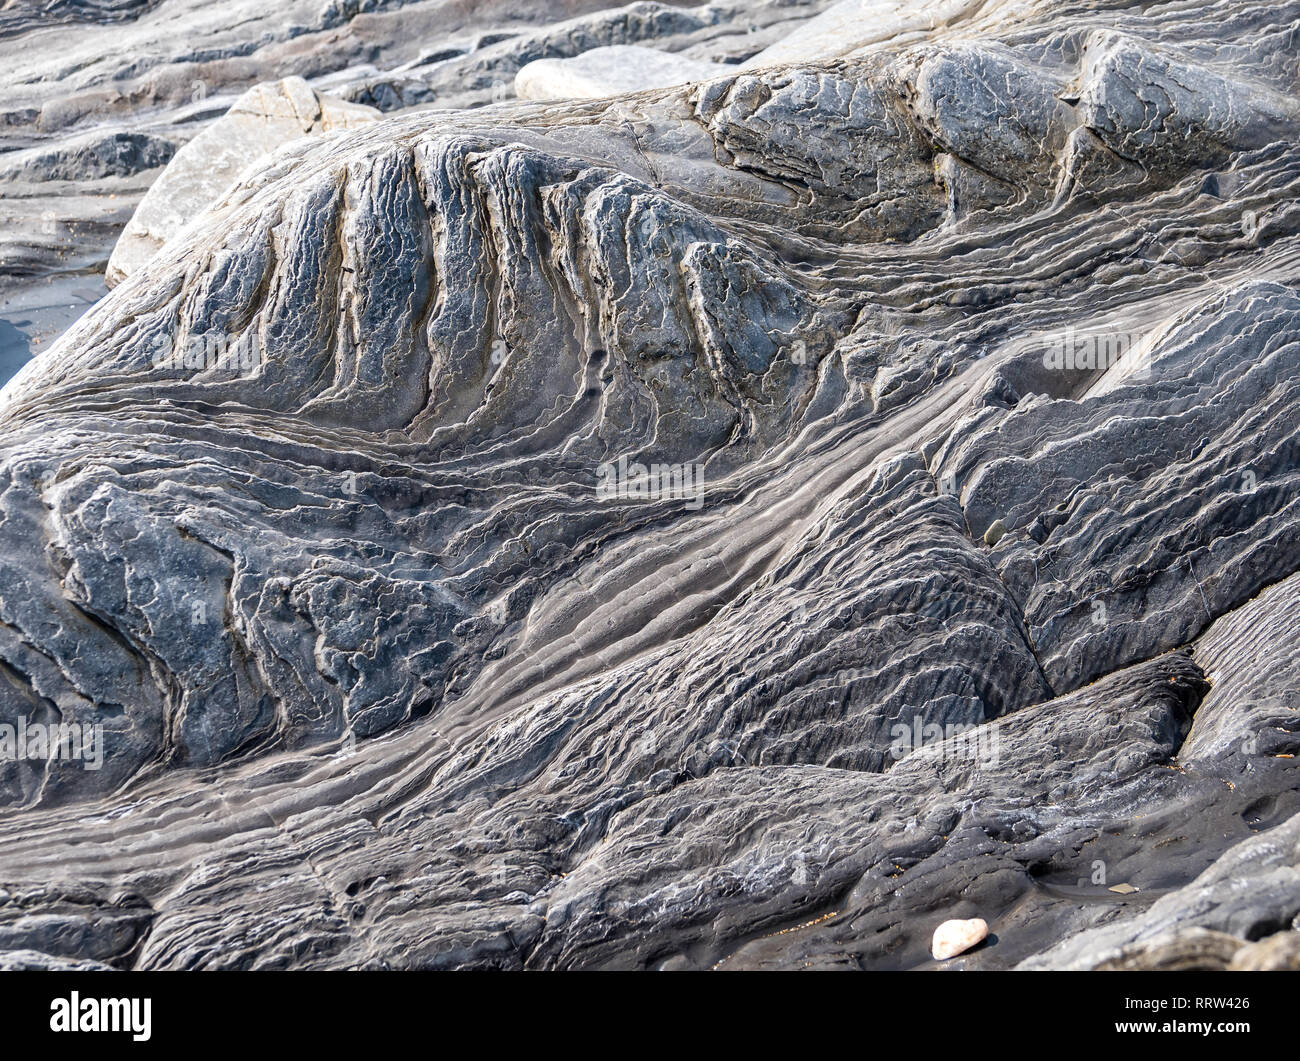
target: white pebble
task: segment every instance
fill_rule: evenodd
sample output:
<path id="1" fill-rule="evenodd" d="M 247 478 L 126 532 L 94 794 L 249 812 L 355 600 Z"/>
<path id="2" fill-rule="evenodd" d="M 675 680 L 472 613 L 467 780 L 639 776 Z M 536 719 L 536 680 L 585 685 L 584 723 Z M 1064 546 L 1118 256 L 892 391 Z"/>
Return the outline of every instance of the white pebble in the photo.
<path id="1" fill-rule="evenodd" d="M 978 918 L 966 920 L 949 920 L 938 926 L 933 935 L 931 950 L 935 960 L 942 961 L 965 952 L 986 938 L 988 934 L 988 926 L 985 920 Z"/>

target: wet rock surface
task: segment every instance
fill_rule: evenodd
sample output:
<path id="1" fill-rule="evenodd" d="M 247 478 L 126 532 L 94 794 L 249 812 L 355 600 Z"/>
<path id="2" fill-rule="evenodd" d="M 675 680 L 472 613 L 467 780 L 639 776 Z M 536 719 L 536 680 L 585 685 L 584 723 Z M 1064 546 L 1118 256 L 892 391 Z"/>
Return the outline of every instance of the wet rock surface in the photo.
<path id="1" fill-rule="evenodd" d="M 205 4 L 72 5 L 38 28 L 7 7 L 0 44 L 30 57 L 60 41 L 66 72 L 9 95 L 3 209 L 30 219 L 120 193 L 126 214 L 66 253 L 97 279 L 118 229 L 219 128 L 238 91 L 298 74 L 297 97 L 372 107 L 387 117 L 264 146 L 0 394 L 0 968 L 935 968 L 931 939 L 944 921 L 984 919 L 989 936 L 945 968 L 1293 968 L 1300 904 L 1300 503 L 1300 206 L 1298 4 L 1079 3 L 679 5 L 480 7 L 472 18 L 428 4 L 282 5 L 241 25 Z M 501 90 L 528 63 L 633 43 L 732 70 L 623 96 L 528 102 Z M 64 273 L 35 240 L 3 265 L 14 298 Z M 182 144 L 168 169 L 143 167 L 153 136 Z M 21 755 L 18 748 L 77 737 L 78 755 Z M 134 97 L 127 63 L 158 73 L 153 97 Z M 185 80 L 201 64 L 215 84 L 191 99 Z"/>

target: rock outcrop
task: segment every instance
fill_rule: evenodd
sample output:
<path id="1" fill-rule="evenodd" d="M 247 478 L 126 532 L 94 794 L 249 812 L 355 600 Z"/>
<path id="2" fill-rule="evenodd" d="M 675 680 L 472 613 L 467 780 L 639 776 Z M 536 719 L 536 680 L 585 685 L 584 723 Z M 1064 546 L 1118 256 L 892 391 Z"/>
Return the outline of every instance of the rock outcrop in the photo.
<path id="1" fill-rule="evenodd" d="M 1300 499 L 1300 157 L 1294 3 L 1126 4 L 970 4 L 836 5 L 835 55 L 781 59 L 720 35 L 724 12 L 641 4 L 599 25 L 661 23 L 663 50 L 736 68 L 706 81 L 606 98 L 409 109 L 329 135 L 293 139 L 209 196 L 209 205 L 0 392 L 0 746 L 77 737 L 80 753 L 0 760 L 0 966 L 29 968 L 925 968 L 938 923 L 983 918 L 990 936 L 948 968 L 1259 968 L 1292 965 L 1300 907 Z"/>

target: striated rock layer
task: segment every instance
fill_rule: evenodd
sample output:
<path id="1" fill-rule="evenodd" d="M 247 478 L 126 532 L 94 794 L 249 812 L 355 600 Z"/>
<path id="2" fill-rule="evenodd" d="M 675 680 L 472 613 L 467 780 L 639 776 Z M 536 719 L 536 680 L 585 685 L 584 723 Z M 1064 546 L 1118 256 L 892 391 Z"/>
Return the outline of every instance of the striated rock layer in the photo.
<path id="1" fill-rule="evenodd" d="M 526 64 L 647 42 L 689 67 L 747 61 L 831 5 L 835 0 L 729 0 L 698 5 L 688 0 L 639 0 L 611 8 L 606 0 L 288 0 L 9 0 L 0 11 L 0 387 L 25 361 L 40 353 L 104 293 L 105 271 L 114 282 L 152 254 L 160 242 L 196 216 L 264 146 L 336 125 L 351 103 L 393 114 L 405 109 L 481 107 L 513 98 L 516 73 Z M 301 76 L 325 102 L 325 120 L 316 120 L 301 88 L 286 93 L 274 83 Z M 159 190 L 160 170 L 177 150 L 196 140 L 200 142 Z M 249 117 L 272 116 L 262 129 Z"/>
<path id="2" fill-rule="evenodd" d="M 787 43 L 835 36 L 853 46 L 833 59 L 787 55 L 706 81 L 613 98 L 405 112 L 349 130 L 287 142 L 175 235 L 0 393 L 0 723 L 96 732 L 99 756 L 0 761 L 0 967 L 263 968 L 910 968 L 930 966 L 933 930 L 949 919 L 985 919 L 989 939 L 947 964 L 958 968 L 1274 967 L 1292 962 L 1300 901 L 1300 545 L 1299 2 L 1019 3 L 838 5 Z"/>

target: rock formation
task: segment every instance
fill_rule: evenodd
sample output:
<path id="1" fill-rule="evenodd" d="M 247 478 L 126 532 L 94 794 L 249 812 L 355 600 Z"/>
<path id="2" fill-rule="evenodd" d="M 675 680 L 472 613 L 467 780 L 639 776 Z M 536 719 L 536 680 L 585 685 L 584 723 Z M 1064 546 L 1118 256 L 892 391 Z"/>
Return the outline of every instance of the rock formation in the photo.
<path id="1" fill-rule="evenodd" d="M 168 175 L 71 142 L 118 119 L 148 138 L 178 105 L 160 86 L 151 120 L 97 86 L 108 63 L 165 52 L 163 15 L 223 47 L 222 78 L 307 76 L 312 91 L 392 113 L 325 136 L 293 137 L 243 171 L 0 393 L 0 968 L 924 968 L 940 923 L 983 918 L 989 939 L 944 964 L 957 968 L 1294 967 L 1300 911 L 1300 235 L 1300 1 L 1136 4 L 1093 1 L 565 6 L 564 17 L 500 31 L 502 4 L 419 41 L 408 30 L 438 6 L 377 1 L 301 16 L 288 3 L 236 27 L 228 6 L 114 7 L 111 29 L 80 5 L 55 29 L 0 22 L 38 67 L 39 44 L 120 36 L 122 53 L 22 91 L 5 120 L 30 132 L 18 195 L 167 187 Z M 496 88 L 531 62 L 632 43 L 731 69 L 721 76 L 597 99 L 517 100 Z M 79 739 L 80 755 L 3 756 L 10 743 Z M 207 98 L 179 104 L 216 136 Z M 10 275 L 51 265 L 36 249 Z"/>
<path id="2" fill-rule="evenodd" d="M 356 127 L 380 116 L 373 108 L 342 102 L 317 93 L 300 77 L 291 77 L 276 83 L 254 87 L 238 99 L 226 114 L 185 145 L 149 189 L 114 248 L 107 267 L 107 282 L 113 286 L 150 259 L 167 240 L 205 211 L 247 166 L 260 164 L 264 156 L 297 139 Z"/>

